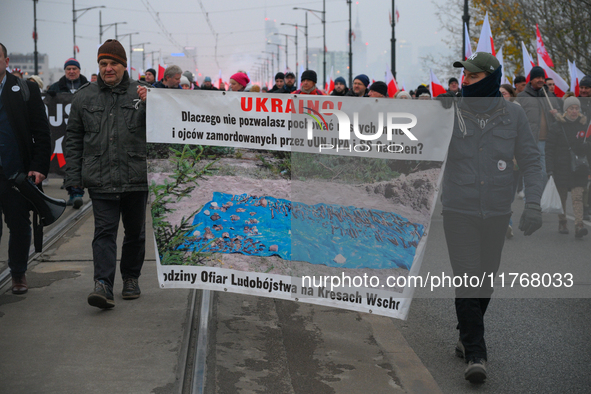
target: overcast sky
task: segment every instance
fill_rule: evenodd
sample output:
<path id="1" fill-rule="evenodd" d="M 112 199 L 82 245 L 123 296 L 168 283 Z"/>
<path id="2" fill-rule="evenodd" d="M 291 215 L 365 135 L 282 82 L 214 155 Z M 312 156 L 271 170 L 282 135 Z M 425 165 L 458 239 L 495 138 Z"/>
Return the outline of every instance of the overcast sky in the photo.
<path id="1" fill-rule="evenodd" d="M 196 66 L 202 75 L 217 76 L 219 68 L 214 59 L 215 40 L 212 30 L 218 35 L 217 59 L 225 77 L 240 69 L 251 70 L 265 48 L 265 16 L 279 23 L 304 24 L 305 11 L 292 10 L 293 6 L 322 10 L 322 0 L 215 0 L 177 0 L 173 1 L 155 0 L 75 0 L 76 10 L 103 4 L 102 23 L 127 22 L 118 26 L 118 35 L 139 32 L 132 37 L 132 43 L 150 43 L 145 46 L 146 52 L 159 51 L 165 56 L 182 51 L 182 46 L 195 46 L 197 50 Z M 64 61 L 73 55 L 72 0 L 38 0 L 37 7 L 38 52 L 49 54 L 50 67 L 63 67 Z M 441 40 L 444 34 L 438 31 L 439 25 L 432 0 L 397 0 L 396 4 L 401 16 L 395 31 L 398 44 L 412 45 L 415 57 L 422 56 L 421 51 L 437 49 L 443 54 L 451 52 Z M 388 0 L 353 0 L 353 26 L 359 18 L 363 41 L 367 43 L 368 62 L 390 60 L 383 55 L 390 47 L 391 30 L 389 20 L 392 2 Z M 9 1 L 0 15 L 0 39 L 10 52 L 32 53 L 34 49 L 33 36 L 33 0 L 28 0 Z M 96 55 L 99 42 L 99 9 L 93 9 L 80 16 L 76 25 L 76 43 L 80 50 L 76 57 L 81 63 L 83 72 L 87 77 L 96 70 Z M 346 0 L 326 0 L 326 37 L 328 51 L 347 51 L 348 8 Z M 428 81 L 428 71 L 419 67 L 403 67 L 414 60 L 397 56 L 398 81 L 406 81 L 409 89 L 419 83 Z M 318 19 L 309 13 L 309 47 L 322 48 L 322 25 Z M 291 26 L 278 26 L 280 33 L 295 34 L 295 28 Z M 299 48 L 300 63 L 304 55 L 304 37 L 301 33 Z M 103 36 L 103 41 L 116 35 L 113 26 Z M 121 39 L 128 52 L 129 36 Z M 294 52 L 294 44 L 290 42 L 290 59 Z M 199 3 L 209 15 L 209 24 Z M 383 79 L 383 70 L 381 75 L 375 75 L 375 79 Z"/>

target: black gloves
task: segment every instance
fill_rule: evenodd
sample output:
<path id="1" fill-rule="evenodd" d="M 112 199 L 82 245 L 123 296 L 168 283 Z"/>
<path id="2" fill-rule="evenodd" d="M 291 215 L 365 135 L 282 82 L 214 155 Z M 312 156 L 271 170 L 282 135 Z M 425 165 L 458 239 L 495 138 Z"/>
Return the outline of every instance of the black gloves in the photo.
<path id="1" fill-rule="evenodd" d="M 542 213 L 540 205 L 535 203 L 526 203 L 525 208 L 521 217 L 519 225 L 519 229 L 523 231 L 525 236 L 530 235 L 539 229 L 542 225 Z"/>
<path id="2" fill-rule="evenodd" d="M 452 107 L 454 102 L 455 102 L 457 97 L 454 93 L 449 92 L 445 93 L 444 93 L 437 96 L 436 99 L 440 101 L 441 104 L 444 109 L 448 109 Z"/>

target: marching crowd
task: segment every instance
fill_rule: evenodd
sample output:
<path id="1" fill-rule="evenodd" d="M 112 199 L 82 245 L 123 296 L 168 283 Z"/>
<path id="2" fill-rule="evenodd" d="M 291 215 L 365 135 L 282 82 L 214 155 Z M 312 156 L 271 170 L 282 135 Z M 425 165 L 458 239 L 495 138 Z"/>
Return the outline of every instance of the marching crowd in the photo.
<path id="1" fill-rule="evenodd" d="M 510 220 L 513 197 L 522 189 L 526 205 L 518 227 L 528 236 L 542 226 L 540 199 L 548 176 L 554 177 L 564 208 L 569 190 L 572 194 L 574 217 L 574 236 L 581 240 L 587 233 L 583 220 L 589 218 L 589 119 L 591 115 L 591 76 L 581 79 L 579 98 L 570 92 L 561 100 L 554 95 L 552 82 L 540 67 L 533 67 L 529 75 L 516 77 L 513 85 L 501 85 L 501 66 L 494 56 L 478 51 L 467 60 L 454 63 L 454 67 L 464 67 L 464 80 L 450 79 L 448 92 L 438 97 L 445 108 L 454 107 L 455 120 L 442 187 L 444 228 L 454 275 L 482 276 L 482 272 L 497 272 L 505 239 L 513 236 Z M 113 291 L 116 269 L 117 231 L 120 219 L 125 229 L 120 266 L 123 299 L 137 299 L 141 293 L 138 281 L 145 255 L 145 220 L 148 191 L 146 163 L 146 106 L 147 88 L 216 90 L 208 76 L 199 87 L 192 73 L 172 64 L 158 81 L 155 69 L 148 69 L 138 82 L 128 77 L 126 49 L 116 40 L 108 40 L 99 47 L 97 57 L 99 72 L 88 81 L 81 73 L 77 59 L 68 59 L 64 65 L 65 75 L 47 89 L 47 93 L 74 92 L 64 143 L 66 166 L 65 186 L 70 194 L 69 204 L 79 209 L 86 188 L 93 203 L 95 231 L 92 243 L 94 266 L 94 288 L 87 298 L 89 305 L 104 309 L 115 307 Z M 25 172 L 39 186 L 48 174 L 51 149 L 49 125 L 40 93 L 44 86 L 38 76 L 30 76 L 27 82 L 19 82 L 20 70 L 7 71 L 9 64 L 6 46 L 0 45 L 0 204 L 10 232 L 9 257 L 13 294 L 24 294 L 28 289 L 26 273 L 31 233 L 28 202 L 9 185 L 14 174 Z M 483 320 L 493 289 L 458 288 L 456 292 L 456 309 L 460 334 L 456 352 L 469 363 L 464 375 L 466 379 L 477 383 L 486 380 L 486 351 Z M 351 87 L 342 77 L 336 78 L 332 96 L 370 97 L 388 98 L 388 86 L 382 81 L 371 82 L 366 74 L 355 76 Z M 294 73 L 277 73 L 270 93 L 327 95 L 318 85 L 316 71 L 307 70 L 302 73 L 298 89 Z M 266 92 L 267 88 L 252 84 L 246 72 L 238 71 L 229 78 L 229 90 L 237 92 Z M 396 99 L 432 99 L 429 89 L 422 84 L 414 91 L 397 93 Z M 568 234 L 567 217 L 560 214 L 558 232 Z M 31 91 L 26 96 L 21 90 Z"/>

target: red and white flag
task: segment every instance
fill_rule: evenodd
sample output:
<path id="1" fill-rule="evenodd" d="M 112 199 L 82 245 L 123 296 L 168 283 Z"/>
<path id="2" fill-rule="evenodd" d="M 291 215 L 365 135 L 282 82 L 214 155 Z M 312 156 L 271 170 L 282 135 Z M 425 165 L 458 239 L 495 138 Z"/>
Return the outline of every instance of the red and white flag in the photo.
<path id="1" fill-rule="evenodd" d="M 334 75 L 333 77 L 334 71 L 334 66 L 331 66 L 331 70 L 329 76 L 328 74 L 327 79 L 325 85 L 325 92 L 328 94 L 334 90 Z"/>
<path id="2" fill-rule="evenodd" d="M 501 84 L 509 84 L 509 82 L 505 74 L 504 62 L 503 55 L 503 47 L 501 47 L 501 49 L 497 52 L 496 57 L 500 64 L 502 68 L 501 67 L 502 75 L 501 80 Z"/>
<path id="3" fill-rule="evenodd" d="M 465 33 L 465 38 L 464 49 L 465 51 L 464 56 L 464 60 L 467 60 L 471 55 L 472 57 L 472 50 L 471 43 L 468 30 L 466 23 L 464 23 Z"/>
<path id="4" fill-rule="evenodd" d="M 538 24 L 536 24 L 536 32 L 537 46 L 537 50 L 538 56 L 541 56 L 544 60 L 545 64 L 546 64 L 550 67 L 554 67 L 554 65 L 544 45 L 539 29 Z"/>
<path id="5" fill-rule="evenodd" d="M 399 21 L 399 16 L 400 16 L 397 6 L 395 8 L 396 19 L 396 23 L 400 22 Z"/>
<path id="6" fill-rule="evenodd" d="M 392 99 L 399 90 L 395 79 L 390 69 L 388 67 L 386 70 L 386 82 L 388 89 L 388 96 Z"/>
<path id="7" fill-rule="evenodd" d="M 481 32 L 476 52 L 482 52 L 491 53 L 493 56 L 496 55 L 493 39 L 488 17 L 488 12 L 487 12 L 483 23 Z"/>
<path id="8" fill-rule="evenodd" d="M 222 71 L 220 68 L 219 71 L 217 85 L 216 87 L 219 89 L 221 89 L 223 85 L 222 75 Z"/>
<path id="9" fill-rule="evenodd" d="M 163 79 L 164 77 L 165 67 L 164 67 L 159 64 L 158 66 L 158 70 L 157 75 L 158 73 L 157 80 L 159 81 Z"/>
<path id="10" fill-rule="evenodd" d="M 583 72 L 576 67 L 576 62 L 572 62 L 572 64 L 569 60 L 568 63 L 570 71 L 570 78 L 571 82 L 570 87 L 571 92 L 574 92 L 576 97 L 579 97 L 580 93 L 580 86 L 579 84 L 582 79 L 585 75 Z"/>
<path id="11" fill-rule="evenodd" d="M 559 98 L 563 97 L 565 93 L 569 90 L 569 86 L 565 80 L 561 77 L 545 63 L 544 59 L 538 54 L 538 60 L 539 66 L 543 68 L 546 74 L 546 78 L 552 78 L 555 83 L 555 87 L 554 94 Z"/>
<path id="12" fill-rule="evenodd" d="M 526 82 L 529 82 L 529 75 L 531 71 L 531 70 L 535 65 L 535 64 L 529 53 L 526 48 L 522 40 L 521 45 L 522 43 L 522 52 L 523 66 L 526 79 Z"/>
<path id="13" fill-rule="evenodd" d="M 442 84 L 439 81 L 431 69 L 430 70 L 430 82 L 429 91 L 430 89 L 431 97 L 434 98 L 438 96 L 438 95 L 446 93 L 446 91 Z"/>
<path id="14" fill-rule="evenodd" d="M 64 138 L 63 136 L 61 137 L 55 141 L 55 146 L 54 151 L 50 159 L 51 162 L 54 158 L 57 158 L 58 164 L 60 168 L 64 166 L 66 162 L 62 147 L 62 143 Z"/>

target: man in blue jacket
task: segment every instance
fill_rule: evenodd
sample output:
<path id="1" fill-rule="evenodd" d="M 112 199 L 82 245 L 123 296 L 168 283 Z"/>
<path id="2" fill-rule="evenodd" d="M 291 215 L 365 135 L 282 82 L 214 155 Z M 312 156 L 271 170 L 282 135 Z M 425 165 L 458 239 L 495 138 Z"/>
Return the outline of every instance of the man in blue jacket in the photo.
<path id="1" fill-rule="evenodd" d="M 465 282 L 457 288 L 455 302 L 460 338 L 456 348 L 457 354 L 465 358 L 468 366 L 464 373 L 465 379 L 475 383 L 482 383 L 486 378 L 486 350 L 483 318 L 493 292 L 491 281 L 498 271 L 513 199 L 513 157 L 523 172 L 526 188 L 526 203 L 519 227 L 528 236 L 541 227 L 542 223 L 540 201 L 544 185 L 539 151 L 530 130 L 526 115 L 519 105 L 504 100 L 500 94 L 501 67 L 497 59 L 489 53 L 477 52 L 465 61 L 454 63 L 454 67 L 464 67 L 464 80 L 462 84 L 462 94 L 456 108 L 455 122 L 443 179 L 442 200 L 445 235 L 454 276 L 485 278 L 481 287 Z"/>

